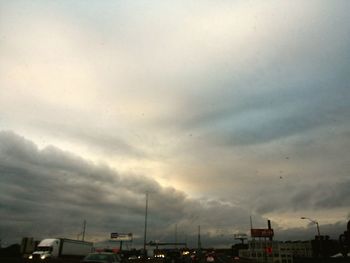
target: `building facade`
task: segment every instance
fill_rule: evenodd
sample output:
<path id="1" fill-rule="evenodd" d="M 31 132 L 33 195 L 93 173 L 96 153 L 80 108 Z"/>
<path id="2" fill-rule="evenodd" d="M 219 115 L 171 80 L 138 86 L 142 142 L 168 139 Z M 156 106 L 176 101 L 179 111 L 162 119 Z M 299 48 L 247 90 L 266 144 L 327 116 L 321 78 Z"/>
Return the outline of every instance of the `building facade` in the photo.
<path id="1" fill-rule="evenodd" d="M 239 255 L 240 257 L 253 259 L 257 262 L 280 263 L 293 263 L 293 258 L 304 257 L 312 257 L 312 249 L 311 242 L 308 241 L 306 242 L 297 241 L 293 242 L 286 242 L 272 241 L 265 239 L 259 239 L 257 240 L 252 240 L 248 242 L 248 249 L 240 250 Z"/>

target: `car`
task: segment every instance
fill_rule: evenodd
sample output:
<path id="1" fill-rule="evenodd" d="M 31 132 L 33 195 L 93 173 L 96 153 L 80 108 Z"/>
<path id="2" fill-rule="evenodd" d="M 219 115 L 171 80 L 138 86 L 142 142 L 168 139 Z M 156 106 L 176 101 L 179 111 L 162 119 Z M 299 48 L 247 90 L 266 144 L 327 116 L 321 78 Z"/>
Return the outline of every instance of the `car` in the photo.
<path id="1" fill-rule="evenodd" d="M 205 257 L 206 257 L 206 262 L 211 262 L 209 263 L 214 262 L 217 260 L 215 260 L 216 258 L 215 252 L 210 252 L 208 253 L 207 253 Z"/>
<path id="2" fill-rule="evenodd" d="M 206 261 L 209 262 L 214 262 L 215 260 L 214 256 L 213 255 L 209 255 L 206 257 Z"/>
<path id="3" fill-rule="evenodd" d="M 81 262 L 82 263 L 121 263 L 121 259 L 120 256 L 114 253 L 110 252 L 94 252 L 96 253 L 91 253 L 86 256 Z"/>
<path id="4" fill-rule="evenodd" d="M 128 258 L 129 262 L 131 260 L 136 260 L 140 258 L 140 256 L 134 255 L 130 255 Z"/>

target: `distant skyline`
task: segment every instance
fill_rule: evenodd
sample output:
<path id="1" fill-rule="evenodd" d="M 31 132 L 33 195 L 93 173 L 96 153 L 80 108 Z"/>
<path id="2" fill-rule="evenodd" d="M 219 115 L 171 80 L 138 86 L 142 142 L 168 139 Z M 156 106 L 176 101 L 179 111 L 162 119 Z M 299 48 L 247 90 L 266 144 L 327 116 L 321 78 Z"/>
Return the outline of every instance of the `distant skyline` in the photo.
<path id="1" fill-rule="evenodd" d="M 321 233 L 336 238 L 343 232 L 350 217 L 350 83 L 350 1 L 301 1 L 141 1 L 0 1 L 0 240 L 17 243 L 22 236 L 47 237 L 77 237 L 84 219 L 88 221 L 86 238 L 95 241 L 107 240 L 111 232 L 132 232 L 136 239 L 143 240 L 145 193 L 150 191 L 149 240 L 172 241 L 176 225 L 179 241 L 187 240 L 196 245 L 197 226 L 201 225 L 204 246 L 228 246 L 234 242 L 233 234 L 249 231 L 251 214 L 256 227 L 265 227 L 267 218 L 271 220 L 278 240 L 310 239 L 316 234 L 315 225 L 299 218 L 303 216 L 319 220 Z"/>

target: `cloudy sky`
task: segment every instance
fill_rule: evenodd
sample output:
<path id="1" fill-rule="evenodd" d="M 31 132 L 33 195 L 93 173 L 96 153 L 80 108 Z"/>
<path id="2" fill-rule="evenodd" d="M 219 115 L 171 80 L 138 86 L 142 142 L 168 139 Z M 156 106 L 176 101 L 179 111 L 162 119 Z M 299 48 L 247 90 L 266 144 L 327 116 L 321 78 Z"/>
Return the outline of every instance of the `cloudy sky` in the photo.
<path id="1" fill-rule="evenodd" d="M 187 1 L 26 1 L 0 0 L 0 239 L 7 243 L 19 241 L 22 236 L 33 236 L 37 239 L 56 236 L 76 238 L 81 231 L 83 219 L 87 221 L 87 239 L 97 241 L 108 239 L 110 232 L 133 232 L 136 242 L 143 243 L 145 193 L 149 191 L 149 240 L 174 241 L 177 228 L 177 239 L 195 245 L 198 225 L 202 227 L 203 245 L 231 246 L 234 233 L 249 233 L 251 214 L 255 227 L 265 227 L 267 218 L 271 219 L 278 239 L 311 239 L 316 233 L 315 225 L 299 218 L 304 216 L 319 220 L 322 233 L 337 238 L 350 218 L 350 47 L 350 1 L 295 0 L 291 1 Z"/>

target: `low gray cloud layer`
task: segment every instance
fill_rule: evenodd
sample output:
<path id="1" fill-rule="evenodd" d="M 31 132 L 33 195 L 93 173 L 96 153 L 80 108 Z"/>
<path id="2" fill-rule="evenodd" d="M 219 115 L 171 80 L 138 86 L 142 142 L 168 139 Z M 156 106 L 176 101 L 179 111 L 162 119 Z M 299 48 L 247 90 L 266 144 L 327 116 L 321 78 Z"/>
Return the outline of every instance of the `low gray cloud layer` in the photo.
<path id="1" fill-rule="evenodd" d="M 1 131 L 0 136 L 1 212 L 3 220 L 0 225 L 2 239 L 14 241 L 19 240 L 23 236 L 33 236 L 37 238 L 52 236 L 66 236 L 75 238 L 80 232 L 82 222 L 85 218 L 88 223 L 87 237 L 96 241 L 100 241 L 108 238 L 110 232 L 133 232 L 136 237 L 136 244 L 142 243 L 146 190 L 150 193 L 149 220 L 149 240 L 173 241 L 175 224 L 179 231 L 179 237 L 193 245 L 196 243 L 196 232 L 198 224 L 202 226 L 203 236 L 203 242 L 209 245 L 227 245 L 233 242 L 232 235 L 236 232 L 247 232 L 249 228 L 249 220 L 250 212 L 243 207 L 226 201 L 214 200 L 201 200 L 189 198 L 186 194 L 175 189 L 162 187 L 155 181 L 146 176 L 127 174 L 120 174 L 106 166 L 94 164 L 68 152 L 64 152 L 52 146 L 39 150 L 36 145 L 22 137 L 11 132 Z M 337 196 L 332 196 L 330 191 L 328 198 L 333 201 L 327 205 L 333 206 L 345 206 L 347 202 L 346 184 L 332 186 L 337 189 Z M 281 207 L 285 204 L 276 203 L 273 194 L 263 193 L 261 201 L 270 203 L 274 207 Z M 263 227 L 266 223 L 262 217 L 256 214 L 254 218 L 255 224 Z M 294 229 L 282 232 L 278 236 L 285 237 L 293 236 Z M 310 230 L 301 235 L 302 230 L 298 229 L 294 236 L 305 237 Z M 304 203 L 311 199 L 298 193 Z M 325 207 L 324 203 L 310 204 Z M 320 202 L 329 202 L 325 196 Z M 337 205 L 334 199 L 339 197 Z M 264 207 L 263 203 L 256 206 Z"/>
<path id="2" fill-rule="evenodd" d="M 81 223 L 85 218 L 88 222 L 88 236 L 96 240 L 107 239 L 110 232 L 133 232 L 139 238 L 135 241 L 140 242 L 143 230 L 145 202 L 145 192 L 150 192 L 149 222 L 150 226 L 150 240 L 156 238 L 171 238 L 176 223 L 184 235 L 195 236 L 197 224 L 202 224 L 204 228 L 209 227 L 206 231 L 213 231 L 215 223 L 226 229 L 233 226 L 224 219 L 236 213 L 236 227 L 245 226 L 248 214 L 243 208 L 230 206 L 216 202 L 212 203 L 188 198 L 184 193 L 174 189 L 161 187 L 156 181 L 145 176 L 129 175 L 120 175 L 106 166 L 96 165 L 70 153 L 62 151 L 52 146 L 39 150 L 35 144 L 11 132 L 1 131 L 0 136 L 1 212 L 3 220 L 0 226 L 3 239 L 18 239 L 22 236 L 32 236 L 39 237 L 63 235 L 74 237 L 81 231 Z"/>

